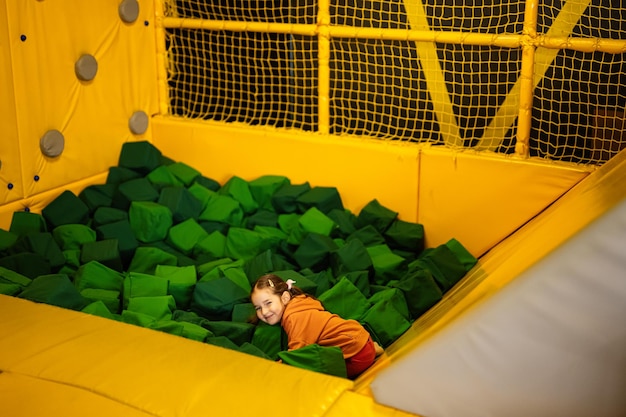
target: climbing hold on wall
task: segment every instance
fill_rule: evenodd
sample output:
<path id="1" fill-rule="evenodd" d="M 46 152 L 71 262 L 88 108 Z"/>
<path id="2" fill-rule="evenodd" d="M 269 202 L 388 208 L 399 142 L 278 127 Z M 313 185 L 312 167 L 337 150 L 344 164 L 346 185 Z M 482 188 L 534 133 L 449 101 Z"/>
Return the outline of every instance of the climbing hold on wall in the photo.
<path id="1" fill-rule="evenodd" d="M 48 131 L 41 137 L 40 142 L 40 147 L 41 151 L 45 156 L 52 157 L 57 157 L 63 152 L 64 148 L 64 138 L 63 134 L 59 131 L 53 129 Z"/>
<path id="2" fill-rule="evenodd" d="M 148 115 L 142 111 L 135 111 L 129 120 L 129 127 L 132 133 L 136 135 L 143 134 L 147 130 L 149 121 Z"/>
<path id="3" fill-rule="evenodd" d="M 96 74 L 98 69 L 98 65 L 96 59 L 91 55 L 87 54 L 83 54 L 75 63 L 75 71 L 76 75 L 80 80 L 85 81 L 90 81 L 94 78 Z"/>
<path id="4" fill-rule="evenodd" d="M 137 0 L 123 0 L 120 4 L 118 10 L 120 18 L 126 23 L 133 23 L 137 19 L 139 12 L 139 5 Z"/>

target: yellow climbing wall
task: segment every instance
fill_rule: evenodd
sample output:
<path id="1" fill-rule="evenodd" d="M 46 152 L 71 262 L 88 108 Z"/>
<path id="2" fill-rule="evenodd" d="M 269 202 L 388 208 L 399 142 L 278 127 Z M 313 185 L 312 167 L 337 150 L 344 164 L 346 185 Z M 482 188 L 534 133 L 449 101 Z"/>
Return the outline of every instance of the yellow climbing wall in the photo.
<path id="1" fill-rule="evenodd" d="M 135 20 L 127 23 L 121 17 L 117 2 L 105 1 L 82 2 L 32 1 L 4 1 L 0 3 L 0 77 L 3 87 L 0 103 L 0 119 L 3 137 L 0 141 L 0 204 L 8 205 L 7 211 L 30 209 L 38 212 L 61 189 L 69 186 L 78 189 L 90 182 L 103 182 L 109 167 L 116 164 L 121 145 L 127 141 L 150 138 L 150 126 L 144 131 L 133 133 L 128 124 L 140 115 L 150 116 L 157 113 L 155 55 L 154 14 L 151 2 L 142 2 Z M 57 156 L 47 156 L 40 145 L 51 147 L 45 140 L 52 131 L 60 132 L 63 144 Z M 3 216 L 1 224 L 6 227 L 7 218 Z"/>

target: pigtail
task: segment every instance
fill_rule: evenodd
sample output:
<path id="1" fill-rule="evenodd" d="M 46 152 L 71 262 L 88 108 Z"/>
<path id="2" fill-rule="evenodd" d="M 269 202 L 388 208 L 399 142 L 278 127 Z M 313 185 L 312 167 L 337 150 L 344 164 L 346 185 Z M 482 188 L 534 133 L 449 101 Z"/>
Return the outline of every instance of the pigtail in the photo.
<path id="1" fill-rule="evenodd" d="M 258 279 L 254 285 L 252 290 L 268 288 L 274 293 L 279 295 L 286 291 L 293 297 L 305 294 L 303 290 L 296 286 L 296 281 L 292 279 L 285 281 L 279 276 L 274 274 L 269 273 L 262 276 Z"/>

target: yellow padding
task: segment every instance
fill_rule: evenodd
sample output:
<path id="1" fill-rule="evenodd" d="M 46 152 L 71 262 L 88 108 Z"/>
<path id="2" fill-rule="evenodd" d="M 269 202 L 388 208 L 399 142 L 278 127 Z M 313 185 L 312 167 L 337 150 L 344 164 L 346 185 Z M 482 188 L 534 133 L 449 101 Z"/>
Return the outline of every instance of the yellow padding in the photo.
<path id="1" fill-rule="evenodd" d="M 436 247 L 455 237 L 474 257 L 479 257 L 544 209 L 588 175 L 592 168 L 567 164 L 552 163 L 468 152 L 452 152 L 448 149 L 408 143 L 369 140 L 365 138 L 323 136 L 293 131 L 285 131 L 201 122 L 182 121 L 172 118 L 154 117 L 153 144 L 169 157 L 186 163 L 222 184 L 235 175 L 249 181 L 264 175 L 285 175 L 295 184 L 307 181 L 316 186 L 333 186 L 338 189 L 345 207 L 358 214 L 367 203 L 374 199 L 399 214 L 399 219 L 424 224 L 427 247 Z"/>
<path id="2" fill-rule="evenodd" d="M 338 138 L 293 131 L 283 132 L 276 130 L 196 122 L 157 117 L 152 120 L 153 127 L 153 144 L 170 158 L 184 162 L 223 184 L 234 175 L 247 180 L 252 180 L 262 175 L 282 175 L 288 177 L 294 185 L 308 182 L 314 186 L 335 186 L 342 197 L 343 206 L 357 214 L 370 200 L 377 199 L 381 204 L 398 212 L 401 219 L 412 222 L 417 220 L 419 157 L 420 146 L 347 137 Z"/>
<path id="3" fill-rule="evenodd" d="M 334 405 L 324 417 L 415 417 L 418 415 L 387 407 L 376 403 L 371 397 L 360 395 L 351 391 L 345 391 Z"/>
<path id="4" fill-rule="evenodd" d="M 452 290 L 445 294 L 443 300 L 415 321 L 410 330 L 403 334 L 386 352 L 393 361 L 401 360 L 403 356 L 417 349 L 431 337 L 468 311 L 495 294 L 572 237 L 626 198 L 626 150 L 618 154 L 539 215 L 479 260 L 479 264 L 468 273 L 461 283 Z"/>
<path id="5" fill-rule="evenodd" d="M 277 416 L 323 416 L 343 392 L 352 388 L 351 381 L 284 365 L 261 358 L 155 331 L 82 313 L 6 296 L 0 296 L 0 365 L 3 393 L 9 381 L 30 387 L 27 404 L 5 401 L 15 395 L 13 387 L 0 402 L 0 415 L 13 417 L 22 413 L 18 407 L 36 411 L 37 404 L 57 404 L 55 396 L 61 389 L 75 403 L 64 406 L 59 414 L 65 417 L 93 415 L 92 409 L 107 400 L 138 412 L 113 412 L 115 405 L 107 404 L 112 415 L 135 416 L 143 413 L 165 417 L 272 415 Z M 87 391 L 94 395 L 72 395 L 71 390 Z M 35 412 L 24 414 L 30 416 L 43 414 Z M 93 401 L 95 395 L 101 401 Z M 52 389 L 41 389 L 46 385 Z"/>
<path id="6" fill-rule="evenodd" d="M 73 416 L 105 417 L 113 416 L 134 417 L 151 417 L 149 413 L 138 410 L 131 406 L 97 394 L 83 388 L 61 383 L 3 371 L 0 375 L 0 415 L 16 417 L 56 416 L 54 415 Z M 56 414 L 62 410 L 64 412 Z"/>
<path id="7" fill-rule="evenodd" d="M 108 171 L 100 174 L 77 181 L 73 183 L 65 184 L 64 186 L 31 196 L 18 201 L 0 206 L 0 228 L 9 231 L 14 211 L 24 211 L 26 207 L 33 213 L 41 213 L 44 208 L 64 191 L 69 190 L 78 195 L 85 188 L 93 184 L 102 184 L 106 182 Z"/>

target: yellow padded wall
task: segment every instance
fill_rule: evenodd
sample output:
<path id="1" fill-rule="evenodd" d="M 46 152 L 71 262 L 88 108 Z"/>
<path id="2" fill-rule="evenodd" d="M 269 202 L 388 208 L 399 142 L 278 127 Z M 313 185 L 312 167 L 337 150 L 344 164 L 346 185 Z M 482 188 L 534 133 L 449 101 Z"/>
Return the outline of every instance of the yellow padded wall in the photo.
<path id="1" fill-rule="evenodd" d="M 16 119 L 15 98 L 13 80 L 13 72 L 11 64 L 11 55 L 9 45 L 11 40 L 8 28 L 8 18 L 5 4 L 6 0 L 2 0 L 0 10 L 0 85 L 3 86 L 0 98 L 0 203 L 14 199 L 23 194 L 22 187 L 19 152 L 18 131 Z M 12 190 L 8 189 L 11 183 L 15 183 Z"/>
<path id="2" fill-rule="evenodd" d="M 468 152 L 459 154 L 433 147 L 424 149 L 420 157 L 419 219 L 426 227 L 426 244 L 431 247 L 442 244 L 453 238 L 459 240 L 477 257 L 482 255 L 535 216 L 588 175 L 589 171 L 579 166 L 496 156 Z"/>
<path id="3" fill-rule="evenodd" d="M 249 181 L 264 174 L 288 176 L 294 184 L 309 181 L 312 185 L 337 187 L 347 208 L 357 213 L 372 199 L 399 213 L 399 219 L 424 224 L 427 247 L 435 247 L 455 237 L 475 256 L 479 257 L 534 216 L 587 176 L 590 170 L 583 167 L 461 152 L 409 143 L 370 140 L 361 138 L 322 136 L 295 131 L 283 132 L 271 129 L 185 121 L 158 117 L 153 120 L 153 143 L 168 156 L 188 163 L 214 179 L 223 182 L 235 174 Z"/>
<path id="4" fill-rule="evenodd" d="M 414 144 L 387 142 L 357 138 L 323 136 L 295 130 L 281 131 L 267 128 L 180 121 L 164 118 L 154 118 L 153 143 L 167 155 L 177 160 L 182 160 L 221 183 L 236 175 L 246 180 L 251 180 L 262 175 L 282 175 L 288 177 L 294 185 L 308 181 L 313 186 L 330 186 L 337 187 L 345 207 L 357 213 L 371 200 L 376 199 L 383 205 L 398 212 L 403 221 L 417 221 L 417 194 L 419 167 L 419 147 Z"/>
<path id="5" fill-rule="evenodd" d="M 107 0 L 79 1 L 60 1 L 42 0 L 11 1 L 1 0 L 0 4 L 2 21 L 1 79 L 10 91 L 2 97 L 1 126 L 8 127 L 1 145 L 3 165 L 0 177 L 0 203 L 14 202 L 102 174 L 117 163 L 121 146 L 125 141 L 150 139 L 150 126 L 131 131 L 129 124 L 135 114 L 143 115 L 146 123 L 157 110 L 155 22 L 153 2 L 141 1 L 136 19 L 125 23 L 118 10 L 120 2 Z M 46 156 L 40 148 L 41 138 L 52 129 L 60 132 L 64 140 L 62 151 L 58 156 Z M 80 59 L 88 55 L 96 65 L 86 66 Z M 37 204 L 36 198 L 22 204 Z"/>

